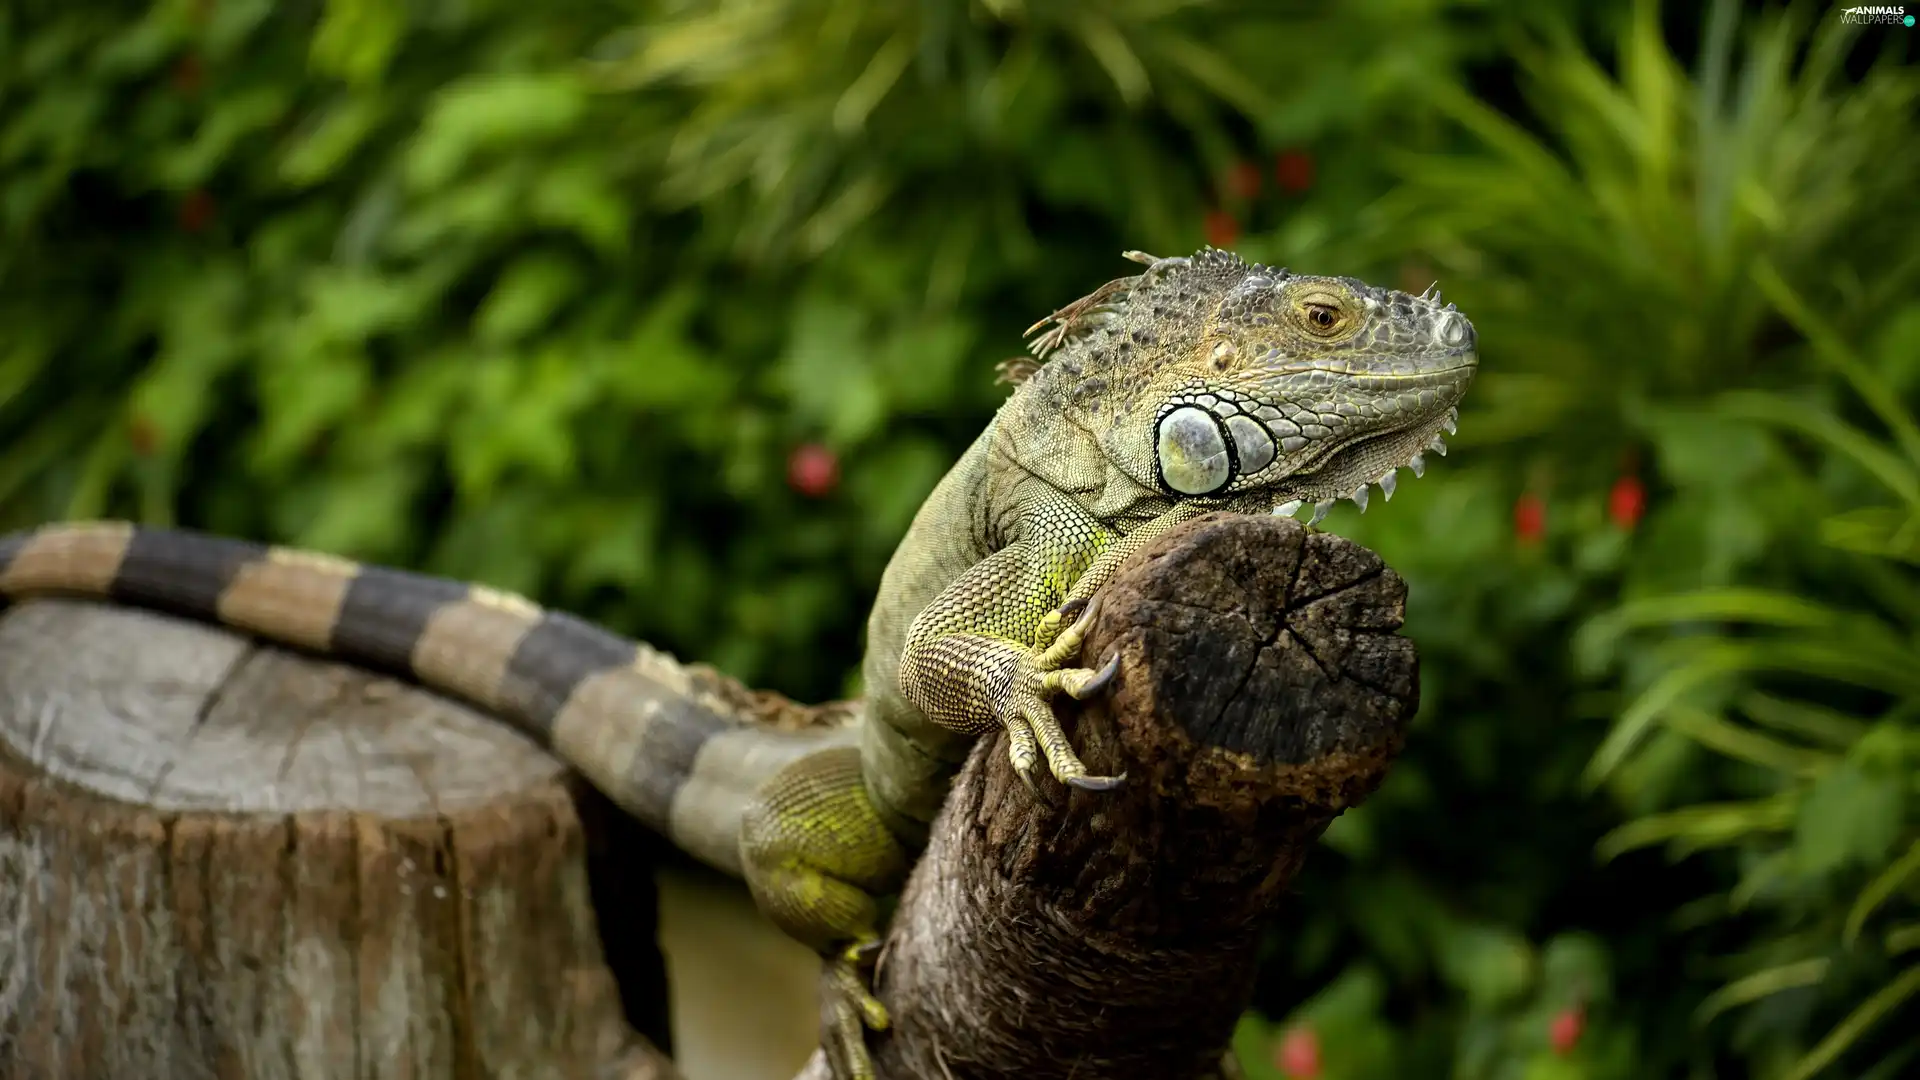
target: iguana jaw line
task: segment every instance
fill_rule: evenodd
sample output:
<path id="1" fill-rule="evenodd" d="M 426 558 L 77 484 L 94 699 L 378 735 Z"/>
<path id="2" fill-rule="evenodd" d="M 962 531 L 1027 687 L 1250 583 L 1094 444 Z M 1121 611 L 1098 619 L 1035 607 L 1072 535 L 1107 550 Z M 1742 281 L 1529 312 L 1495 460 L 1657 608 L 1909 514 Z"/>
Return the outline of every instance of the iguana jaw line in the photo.
<path id="1" fill-rule="evenodd" d="M 1369 488 L 1376 484 L 1380 489 L 1384 500 L 1390 501 L 1397 489 L 1397 473 L 1400 468 L 1410 468 L 1417 480 L 1425 474 L 1425 455 L 1430 452 L 1444 457 L 1448 453 L 1444 435 L 1457 432 L 1458 408 L 1449 409 L 1440 422 L 1426 428 L 1426 443 L 1412 442 L 1420 447 L 1403 462 L 1388 469 L 1373 481 L 1359 484 L 1350 494 L 1313 500 L 1314 512 L 1308 521 L 1309 526 L 1316 525 L 1327 516 L 1336 502 L 1343 498 L 1350 500 L 1364 513 L 1369 503 Z M 1330 460 L 1342 452 L 1365 443 L 1391 438 L 1400 433 L 1388 432 L 1374 434 L 1350 441 L 1329 451 L 1320 462 Z M 1308 503 L 1309 499 L 1293 498 L 1276 504 L 1271 512 L 1274 516 L 1293 516 Z"/>

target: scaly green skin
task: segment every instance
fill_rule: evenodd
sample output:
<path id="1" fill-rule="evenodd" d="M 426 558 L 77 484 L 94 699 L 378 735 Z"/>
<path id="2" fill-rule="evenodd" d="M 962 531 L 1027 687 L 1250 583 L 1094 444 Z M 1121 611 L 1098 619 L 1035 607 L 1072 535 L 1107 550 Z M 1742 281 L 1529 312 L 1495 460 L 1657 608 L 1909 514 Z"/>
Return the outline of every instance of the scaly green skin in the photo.
<path id="1" fill-rule="evenodd" d="M 1045 365 L 1016 368 L 1021 384 L 921 508 L 884 574 L 869 626 L 858 771 L 845 750 L 798 759 L 773 777 L 744 821 L 741 850 L 746 880 L 770 918 L 827 956 L 823 1025 L 830 1060 L 838 1077 L 870 1077 L 861 1028 L 884 1026 L 887 1017 L 858 974 L 858 959 L 879 940 L 874 896 L 897 889 L 974 736 L 1005 729 L 1012 763 L 1030 783 L 1041 759 L 1061 782 L 1098 790 L 1119 779 L 1089 776 L 1052 713 L 1054 695 L 1089 696 L 1102 689 L 1113 671 L 1074 664 L 1097 592 L 1129 554 L 1185 520 L 1207 512 L 1290 513 L 1311 502 L 1316 523 L 1338 497 L 1365 505 L 1370 484 L 1391 498 L 1397 468 L 1423 469 L 1423 453 L 1438 449 L 1477 367 L 1473 327 L 1450 305 L 1341 278 L 1293 276 L 1208 248 L 1189 260 L 1128 254 L 1149 267 L 1055 313 L 1035 350 Z"/>

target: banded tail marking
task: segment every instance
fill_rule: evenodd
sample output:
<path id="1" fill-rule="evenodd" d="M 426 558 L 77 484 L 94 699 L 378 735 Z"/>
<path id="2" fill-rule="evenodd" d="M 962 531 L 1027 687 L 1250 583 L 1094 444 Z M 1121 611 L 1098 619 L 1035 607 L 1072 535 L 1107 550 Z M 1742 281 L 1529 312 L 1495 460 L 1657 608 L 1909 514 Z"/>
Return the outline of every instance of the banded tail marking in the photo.
<path id="1" fill-rule="evenodd" d="M 0 597 L 61 594 L 108 600 L 231 627 L 263 639 L 405 677 L 499 715 L 552 749 L 622 807 L 696 856 L 733 873 L 739 868 L 731 827 L 760 778 L 802 754 L 848 738 L 843 730 L 787 734 L 755 730 L 736 709 L 699 690 L 673 658 L 570 615 L 494 589 L 320 554 L 180 530 L 139 528 L 122 522 L 65 523 L 0 538 Z"/>

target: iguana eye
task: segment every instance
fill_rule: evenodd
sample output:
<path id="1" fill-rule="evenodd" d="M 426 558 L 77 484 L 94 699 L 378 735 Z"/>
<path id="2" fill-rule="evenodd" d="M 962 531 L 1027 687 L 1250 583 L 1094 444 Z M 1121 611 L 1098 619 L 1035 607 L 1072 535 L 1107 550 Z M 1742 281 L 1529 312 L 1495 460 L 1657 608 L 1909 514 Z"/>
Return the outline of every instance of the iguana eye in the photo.
<path id="1" fill-rule="evenodd" d="M 1351 332 L 1355 324 L 1355 302 L 1353 297 L 1338 289 L 1313 284 L 1299 290 L 1289 305 L 1290 320 L 1301 332 L 1314 338 L 1332 340 Z"/>
<path id="2" fill-rule="evenodd" d="M 1345 327 L 1347 320 L 1343 308 L 1330 297 L 1306 299 L 1300 306 L 1301 321 L 1307 331 L 1317 336 L 1326 337 L 1337 334 Z"/>

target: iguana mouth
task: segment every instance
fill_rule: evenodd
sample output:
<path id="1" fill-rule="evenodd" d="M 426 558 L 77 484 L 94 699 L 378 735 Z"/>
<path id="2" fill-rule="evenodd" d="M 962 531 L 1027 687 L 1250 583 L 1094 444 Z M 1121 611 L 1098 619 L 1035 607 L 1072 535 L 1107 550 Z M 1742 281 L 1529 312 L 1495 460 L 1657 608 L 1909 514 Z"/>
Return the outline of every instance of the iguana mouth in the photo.
<path id="1" fill-rule="evenodd" d="M 1443 436 L 1457 432 L 1458 408 L 1448 410 L 1428 439 L 1404 461 L 1389 468 L 1375 479 L 1360 483 L 1351 493 L 1314 501 L 1314 511 L 1307 523 L 1311 527 L 1324 519 L 1340 498 L 1350 499 L 1364 513 L 1369 503 L 1370 486 L 1378 486 L 1385 500 L 1390 501 L 1397 488 L 1397 473 L 1400 468 L 1410 468 L 1416 479 L 1425 475 L 1425 454 L 1432 452 L 1444 457 L 1448 451 Z M 1319 472 L 1338 465 L 1342 457 L 1356 457 L 1367 447 L 1404 438 L 1406 431 L 1371 434 L 1333 449 L 1323 461 Z M 1271 512 L 1276 516 L 1294 516 L 1308 501 L 1304 499 L 1292 499 L 1276 505 Z"/>

